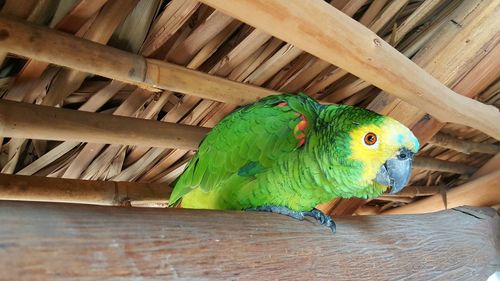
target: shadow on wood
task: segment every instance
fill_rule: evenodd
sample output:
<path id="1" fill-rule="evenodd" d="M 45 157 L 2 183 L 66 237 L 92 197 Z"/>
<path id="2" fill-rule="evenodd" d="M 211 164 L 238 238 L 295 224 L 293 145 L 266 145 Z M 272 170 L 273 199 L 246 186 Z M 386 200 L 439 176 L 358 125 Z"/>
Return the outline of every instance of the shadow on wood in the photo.
<path id="1" fill-rule="evenodd" d="M 406 276 L 416 281 L 436 278 L 446 280 L 466 279 L 471 280 L 486 280 L 499 266 L 496 252 L 498 217 L 492 209 L 460 208 L 431 214 L 398 216 L 354 217 L 338 218 L 338 232 L 334 236 L 327 228 L 310 221 L 299 221 L 279 215 L 264 213 L 110 207 L 5 201 L 0 203 L 0 269 L 5 280 L 51 280 L 75 278 L 92 280 L 103 279 L 135 280 L 142 277 L 192 280 L 201 278 L 226 279 L 279 279 L 310 280 L 314 279 L 337 280 L 398 280 Z"/>

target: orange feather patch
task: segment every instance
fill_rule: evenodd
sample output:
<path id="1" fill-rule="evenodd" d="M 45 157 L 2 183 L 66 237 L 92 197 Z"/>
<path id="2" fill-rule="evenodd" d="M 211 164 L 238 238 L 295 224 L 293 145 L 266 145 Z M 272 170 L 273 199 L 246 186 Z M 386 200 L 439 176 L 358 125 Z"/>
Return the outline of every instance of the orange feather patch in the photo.
<path id="1" fill-rule="evenodd" d="M 294 134 L 296 139 L 299 141 L 298 146 L 298 147 L 302 147 L 304 145 L 305 141 L 305 136 L 306 138 L 305 131 L 306 127 L 307 129 L 307 121 L 306 117 L 302 114 L 300 116 L 301 121 L 298 122 L 294 129 Z"/>

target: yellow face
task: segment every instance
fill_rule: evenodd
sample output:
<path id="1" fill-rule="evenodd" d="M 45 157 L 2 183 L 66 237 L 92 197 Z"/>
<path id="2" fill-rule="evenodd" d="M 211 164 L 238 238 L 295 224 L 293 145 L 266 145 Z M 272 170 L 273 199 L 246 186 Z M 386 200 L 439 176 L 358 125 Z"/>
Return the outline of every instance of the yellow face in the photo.
<path id="1" fill-rule="evenodd" d="M 360 184 L 369 184 L 373 181 L 382 165 L 389 159 L 396 157 L 401 149 L 405 148 L 415 154 L 419 148 L 419 144 L 418 140 L 409 129 L 397 121 L 387 116 L 382 123 L 377 125 L 373 124 L 363 125 L 352 130 L 350 134 L 351 138 L 350 149 L 351 147 L 351 154 L 350 159 L 363 163 L 364 168 Z"/>

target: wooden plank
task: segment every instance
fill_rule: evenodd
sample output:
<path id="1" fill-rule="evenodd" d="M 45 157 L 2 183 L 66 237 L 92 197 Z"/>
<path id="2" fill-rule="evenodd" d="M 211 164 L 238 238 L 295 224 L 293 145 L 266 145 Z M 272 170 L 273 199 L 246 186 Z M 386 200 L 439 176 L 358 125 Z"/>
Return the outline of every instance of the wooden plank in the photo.
<path id="1" fill-rule="evenodd" d="M 470 126 L 480 130 L 500 140 L 500 123 L 493 121 L 500 119 L 500 112 L 495 108 L 456 94 L 422 69 L 368 29 L 329 5 L 323 1 L 282 0 L 269 2 L 246 0 L 233 1 L 231 6 L 222 0 L 203 0 L 203 2 L 257 28 L 261 29 L 301 49 L 342 68 L 436 117 L 441 121 L 457 123 Z M 491 20 L 496 21 L 495 28 L 500 28 L 500 16 L 495 4 L 491 4 L 488 9 L 492 11 Z"/>
<path id="2" fill-rule="evenodd" d="M 0 174 L 0 200 L 30 201 L 47 202 L 58 202 L 99 205 L 114 206 L 128 206 L 143 205 L 146 203 L 166 206 L 171 190 L 166 184 L 135 183 L 127 182 L 97 181 L 92 181 L 68 179 Z"/>
<path id="3" fill-rule="evenodd" d="M 0 203 L 0 246 L 0 270 L 6 280 L 65 280 L 69 279 L 108 280 L 166 279 L 201 280 L 293 280 L 364 280 L 368 275 L 370 280 L 402 280 L 409 276 L 416 280 L 460 280 L 466 276 L 474 280 L 485 280 L 498 269 L 496 242 L 498 215 L 491 209 L 460 208 L 426 215 L 345 217 L 337 219 L 338 230 L 335 236 L 325 227 L 311 221 L 298 221 L 278 214 L 171 209 L 133 208 L 4 201 Z"/>
<path id="4" fill-rule="evenodd" d="M 70 110 L 2 100 L 0 104 L 0 135 L 7 137 L 73 141 L 106 144 L 119 144 L 187 149 L 196 149 L 199 143 L 209 130 L 205 128 L 119 116 Z"/>
<path id="5" fill-rule="evenodd" d="M 148 88 L 157 88 L 189 94 L 203 98 L 239 105 L 246 104 L 277 92 L 258 87 L 232 81 L 154 59 L 145 59 L 141 56 L 78 38 L 43 27 L 29 24 L 0 16 L 0 31 L 3 31 L 0 42 L 0 49 L 17 54 L 29 57 L 82 71 L 96 74 L 106 77 Z M 74 56 L 75 51 L 80 56 Z"/>
<path id="6" fill-rule="evenodd" d="M 449 208 L 465 205 L 476 206 L 492 206 L 500 203 L 500 170 L 495 171 L 459 186 L 451 189 L 446 193 L 446 199 L 447 205 L 446 207 L 441 194 L 435 195 L 398 208 L 390 209 L 382 214 L 411 214 L 435 212 Z"/>

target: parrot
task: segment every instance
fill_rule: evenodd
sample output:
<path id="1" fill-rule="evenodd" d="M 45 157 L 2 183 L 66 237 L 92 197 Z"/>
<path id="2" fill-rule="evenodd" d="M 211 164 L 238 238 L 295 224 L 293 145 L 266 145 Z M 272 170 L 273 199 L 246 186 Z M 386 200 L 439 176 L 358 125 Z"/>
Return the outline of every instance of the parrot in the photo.
<path id="1" fill-rule="evenodd" d="M 322 104 L 302 93 L 272 95 L 235 110 L 220 121 L 202 140 L 197 151 L 175 182 L 169 201 L 169 206 L 196 209 L 239 210 L 273 212 L 301 220 L 306 216 L 312 217 L 335 232 L 336 226 L 332 218 L 315 208 L 318 204 L 337 198 L 376 198 L 390 188 L 390 193 L 398 193 L 410 180 L 413 157 L 419 148 L 419 141 L 408 128 L 394 119 L 363 108 L 346 105 Z"/>

